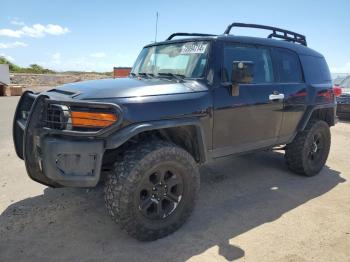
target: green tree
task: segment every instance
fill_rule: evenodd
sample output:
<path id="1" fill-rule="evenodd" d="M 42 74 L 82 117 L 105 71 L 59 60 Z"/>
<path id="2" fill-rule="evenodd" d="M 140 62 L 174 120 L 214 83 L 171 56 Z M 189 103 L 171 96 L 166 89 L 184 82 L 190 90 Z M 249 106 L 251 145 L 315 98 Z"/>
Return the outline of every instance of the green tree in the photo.
<path id="1" fill-rule="evenodd" d="M 12 63 L 4 57 L 0 56 L 0 64 L 8 64 L 10 72 L 15 73 L 35 73 L 40 74 L 55 73 L 55 71 L 48 69 L 44 68 L 41 66 L 37 64 L 31 64 L 28 68 L 24 67 L 21 67 L 13 63 Z"/>

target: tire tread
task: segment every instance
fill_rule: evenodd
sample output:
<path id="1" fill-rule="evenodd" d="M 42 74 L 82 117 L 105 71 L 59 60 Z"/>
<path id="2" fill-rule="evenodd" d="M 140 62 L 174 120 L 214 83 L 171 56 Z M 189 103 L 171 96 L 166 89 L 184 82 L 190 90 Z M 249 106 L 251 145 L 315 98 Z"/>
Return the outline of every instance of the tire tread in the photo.
<path id="1" fill-rule="evenodd" d="M 299 132 L 292 142 L 286 146 L 285 155 L 286 164 L 291 171 L 298 174 L 306 176 L 312 176 L 317 174 L 319 172 L 311 172 L 305 164 L 303 152 L 305 145 L 310 133 L 315 126 L 316 125 L 323 126 L 323 127 L 327 126 L 329 132 L 329 128 L 327 123 L 320 120 L 314 119 L 310 120 L 306 127 L 303 131 Z M 329 142 L 327 155 L 328 156 L 330 141 Z"/>
<path id="2" fill-rule="evenodd" d="M 125 151 L 121 161 L 116 162 L 114 166 L 114 172 L 111 172 L 106 182 L 105 191 L 105 202 L 107 210 L 114 220 L 117 223 L 132 236 L 143 241 L 155 240 L 170 234 L 180 227 L 189 216 L 193 209 L 199 190 L 199 177 L 197 165 L 192 156 L 185 150 L 170 142 L 156 139 L 148 142 L 143 142 L 132 146 Z M 148 165 L 147 161 L 151 162 L 165 152 L 170 152 L 176 158 L 185 159 L 191 169 L 195 172 L 193 184 L 195 198 L 193 204 L 190 208 L 184 210 L 180 220 L 168 227 L 161 230 L 152 230 L 143 226 L 132 216 L 129 208 L 131 201 L 129 193 L 136 191 L 136 182 L 140 177 L 138 170 L 144 168 Z M 145 160 L 146 157 L 153 152 L 152 159 Z"/>

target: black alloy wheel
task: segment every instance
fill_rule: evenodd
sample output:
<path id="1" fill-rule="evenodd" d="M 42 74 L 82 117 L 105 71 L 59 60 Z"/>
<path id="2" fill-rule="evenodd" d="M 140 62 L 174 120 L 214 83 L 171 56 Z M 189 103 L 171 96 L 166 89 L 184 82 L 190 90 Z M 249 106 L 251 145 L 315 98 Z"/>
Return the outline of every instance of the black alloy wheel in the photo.
<path id="1" fill-rule="evenodd" d="M 319 120 L 311 120 L 303 131 L 299 132 L 292 143 L 286 145 L 285 158 L 288 166 L 290 170 L 298 174 L 309 176 L 313 176 L 319 173 L 325 164 L 327 160 L 330 149 L 331 141 L 331 137 L 329 125 L 325 121 Z"/>
<path id="2" fill-rule="evenodd" d="M 179 172 L 169 165 L 162 164 L 153 171 L 145 176 L 140 186 L 139 195 L 139 209 L 144 216 L 150 219 L 163 219 L 167 217 L 174 212 L 177 207 L 182 199 L 183 187 L 183 182 L 182 177 Z"/>
<path id="3" fill-rule="evenodd" d="M 308 158 L 312 163 L 318 163 L 322 157 L 324 149 L 324 144 L 325 142 L 323 137 L 321 133 L 319 132 L 318 132 L 313 135 L 313 140 L 309 151 Z"/>

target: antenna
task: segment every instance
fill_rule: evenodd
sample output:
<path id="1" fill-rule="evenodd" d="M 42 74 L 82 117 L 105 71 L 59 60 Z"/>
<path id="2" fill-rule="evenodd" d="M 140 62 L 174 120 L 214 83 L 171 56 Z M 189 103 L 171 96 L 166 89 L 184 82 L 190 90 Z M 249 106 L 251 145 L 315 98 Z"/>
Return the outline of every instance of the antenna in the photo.
<path id="1" fill-rule="evenodd" d="M 156 13 L 156 20 L 155 35 L 155 41 L 154 41 L 156 44 L 157 40 L 157 36 L 158 22 L 158 10 Z"/>

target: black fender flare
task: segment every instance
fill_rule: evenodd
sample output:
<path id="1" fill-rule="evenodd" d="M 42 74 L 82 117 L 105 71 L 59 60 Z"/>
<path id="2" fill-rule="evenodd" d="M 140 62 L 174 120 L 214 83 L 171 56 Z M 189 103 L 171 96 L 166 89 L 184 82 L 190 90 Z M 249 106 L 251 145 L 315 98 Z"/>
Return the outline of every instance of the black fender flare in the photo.
<path id="1" fill-rule="evenodd" d="M 321 105 L 311 105 L 307 106 L 306 110 L 298 126 L 298 131 L 302 131 L 304 130 L 312 115 L 314 111 L 315 111 L 319 109 L 333 109 L 333 115 L 331 123 L 331 126 L 335 125 L 337 121 L 336 110 L 336 104 L 325 104 Z"/>
<path id="2" fill-rule="evenodd" d="M 121 129 L 115 132 L 109 136 L 105 139 L 105 149 L 115 149 L 123 144 L 136 135 L 146 131 L 158 130 L 166 128 L 186 126 L 194 126 L 196 131 L 196 137 L 199 148 L 200 162 L 203 163 L 207 160 L 207 150 L 204 133 L 202 126 L 198 118 L 180 118 L 182 119 L 160 120 L 147 122 L 143 122 L 132 124 Z"/>

